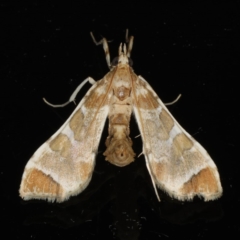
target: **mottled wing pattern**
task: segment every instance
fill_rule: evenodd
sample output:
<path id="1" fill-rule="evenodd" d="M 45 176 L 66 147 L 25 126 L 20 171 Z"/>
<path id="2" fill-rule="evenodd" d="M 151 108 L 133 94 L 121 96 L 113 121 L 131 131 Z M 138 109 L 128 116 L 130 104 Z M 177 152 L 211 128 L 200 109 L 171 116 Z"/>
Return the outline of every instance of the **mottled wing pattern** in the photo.
<path id="1" fill-rule="evenodd" d="M 143 141 L 143 152 L 151 175 L 152 175 L 156 185 L 160 188 L 165 191 L 171 196 L 181 200 L 191 200 L 195 195 L 202 196 L 205 201 L 213 200 L 221 196 L 222 190 L 218 172 L 216 166 L 204 148 L 183 129 L 173 117 L 147 82 L 139 75 L 133 85 L 134 106 L 134 113 L 138 123 Z"/>
<path id="2" fill-rule="evenodd" d="M 111 82 L 104 78 L 94 84 L 72 114 L 59 130 L 46 142 L 37 150 L 27 164 L 23 175 L 20 190 L 21 197 L 26 200 L 31 199 L 45 199 L 49 201 L 54 201 L 61 202 L 66 200 L 71 196 L 76 195 L 84 190 L 90 182 L 95 163 L 95 158 L 102 132 L 109 109 L 108 100 L 111 94 L 108 91 Z"/>

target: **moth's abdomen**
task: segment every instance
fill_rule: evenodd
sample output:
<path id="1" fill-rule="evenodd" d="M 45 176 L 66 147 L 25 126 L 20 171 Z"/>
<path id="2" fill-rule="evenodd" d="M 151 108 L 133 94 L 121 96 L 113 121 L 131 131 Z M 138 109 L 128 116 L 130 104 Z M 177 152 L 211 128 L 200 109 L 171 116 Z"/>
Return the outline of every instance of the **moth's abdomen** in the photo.
<path id="1" fill-rule="evenodd" d="M 135 154 L 132 148 L 132 141 L 129 135 L 130 131 L 129 128 L 129 124 L 132 111 L 132 99 L 130 96 L 130 89 L 122 86 L 114 89 L 114 94 L 111 100 L 109 115 L 109 135 L 106 141 L 107 148 L 103 155 L 106 156 L 106 160 L 117 166 L 122 167 L 127 165 L 134 161 Z"/>
<path id="2" fill-rule="evenodd" d="M 104 156 L 106 156 L 106 160 L 117 166 L 122 167 L 127 165 L 134 161 L 135 154 L 132 148 L 132 141 L 130 137 L 128 136 L 129 134 L 129 129 L 127 125 L 112 124 L 110 129 L 109 127 L 109 135 L 106 141 L 107 150 L 104 152 Z"/>

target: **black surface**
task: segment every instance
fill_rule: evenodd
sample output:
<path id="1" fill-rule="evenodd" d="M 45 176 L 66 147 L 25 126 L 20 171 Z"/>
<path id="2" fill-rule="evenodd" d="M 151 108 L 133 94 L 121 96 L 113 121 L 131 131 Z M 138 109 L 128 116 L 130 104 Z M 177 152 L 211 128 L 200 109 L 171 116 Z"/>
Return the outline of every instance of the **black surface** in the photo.
<path id="1" fill-rule="evenodd" d="M 239 213 L 240 198 L 239 161 L 239 67 L 240 63 L 239 14 L 239 1 L 213 3 L 198 1 L 175 4 L 160 2 L 128 2 L 78 1 L 62 4 L 44 4 L 38 0 L 31 3 L 5 4 L 1 2 L 1 56 L 2 62 L 0 66 L 1 92 L 0 114 L 1 131 L 1 161 L 0 165 L 1 201 L 1 239 L 166 239 L 209 239 L 223 237 L 233 239 L 240 234 Z M 206 148 L 218 167 L 221 178 L 224 194 L 219 200 L 206 203 L 196 198 L 193 202 L 180 202 L 172 199 L 160 190 L 161 203 L 157 201 L 145 164 L 144 156 L 138 157 L 134 163 L 124 168 L 118 168 L 105 161 L 102 154 L 105 150 L 104 142 L 107 135 L 107 128 L 105 128 L 99 149 L 92 181 L 83 193 L 62 204 L 50 203 L 42 201 L 22 201 L 18 193 L 19 185 L 25 164 L 37 148 L 53 134 L 64 122 L 75 108 L 74 103 L 62 109 L 55 109 L 48 106 L 41 100 L 43 96 L 53 103 L 61 103 L 66 101 L 79 83 L 89 76 L 97 80 L 101 79 L 108 71 L 102 47 L 95 47 L 88 32 L 93 31 L 98 40 L 103 36 L 110 40 L 110 51 L 112 59 L 117 55 L 119 43 L 124 41 L 126 27 L 135 38 L 132 55 L 134 71 L 145 78 L 159 95 L 163 102 L 170 102 L 181 92 L 182 98 L 169 109 L 180 124 Z M 134 118 L 131 123 L 131 135 L 134 140 L 134 149 L 137 154 L 141 153 L 141 139 L 133 137 L 139 134 Z M 83 97 L 89 87 L 88 83 L 77 97 L 77 102 Z"/>

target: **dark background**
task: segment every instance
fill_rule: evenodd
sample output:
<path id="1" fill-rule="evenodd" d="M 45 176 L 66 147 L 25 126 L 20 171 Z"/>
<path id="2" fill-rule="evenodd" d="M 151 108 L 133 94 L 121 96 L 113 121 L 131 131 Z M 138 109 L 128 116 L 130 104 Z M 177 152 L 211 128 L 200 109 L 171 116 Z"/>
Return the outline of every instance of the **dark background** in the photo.
<path id="1" fill-rule="evenodd" d="M 1 153 L 0 173 L 1 195 L 1 239 L 102 239 L 209 239 L 223 237 L 232 239 L 240 233 L 239 215 L 240 195 L 239 164 L 239 68 L 240 61 L 239 14 L 239 1 L 218 2 L 206 1 L 192 1 L 176 4 L 165 1 L 154 2 L 94 1 L 76 1 L 72 3 L 59 4 L 51 3 L 45 4 L 40 1 L 31 1 L 31 4 L 23 3 L 10 4 L 0 3 L 1 20 L 0 55 L 2 60 L 0 66 L 1 91 L 0 114 Z M 183 96 L 176 104 L 169 106 L 169 110 L 184 128 L 207 149 L 218 167 L 224 192 L 220 200 L 205 202 L 197 198 L 190 202 L 180 202 L 172 199 L 160 190 L 161 203 L 157 202 L 143 156 L 137 158 L 134 163 L 124 168 L 118 168 L 105 161 L 102 154 L 105 149 L 104 143 L 107 135 L 107 128 L 105 128 L 100 145 L 92 180 L 84 192 L 62 204 L 50 203 L 42 201 L 24 201 L 19 197 L 18 190 L 25 164 L 37 148 L 53 134 L 64 122 L 75 108 L 73 103 L 62 109 L 55 109 L 48 106 L 42 101 L 42 96 L 53 103 L 64 103 L 82 80 L 89 76 L 97 80 L 101 79 L 108 71 L 102 46 L 95 47 L 88 32 L 92 31 L 98 40 L 103 36 L 110 40 L 110 51 L 112 59 L 116 56 L 120 42 L 124 42 L 126 27 L 135 38 L 132 54 L 134 71 L 145 78 L 164 102 L 173 101 L 180 92 Z M 133 139 L 139 132 L 134 118 L 131 123 L 131 134 L 137 155 L 142 152 L 141 138 Z M 76 97 L 78 103 L 91 85 L 87 84 Z"/>

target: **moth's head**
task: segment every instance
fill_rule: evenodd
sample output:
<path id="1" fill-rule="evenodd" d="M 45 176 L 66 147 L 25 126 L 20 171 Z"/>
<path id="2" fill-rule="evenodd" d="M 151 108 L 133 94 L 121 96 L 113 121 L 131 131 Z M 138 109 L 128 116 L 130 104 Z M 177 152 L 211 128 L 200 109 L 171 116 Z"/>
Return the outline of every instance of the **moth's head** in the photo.
<path id="1" fill-rule="evenodd" d="M 125 64 L 132 66 L 133 64 L 133 62 L 131 58 L 130 57 L 130 52 L 131 51 L 127 50 L 126 44 L 122 44 L 122 42 L 119 47 L 119 56 L 114 58 L 112 62 L 111 61 L 111 66 L 113 67 L 119 64 L 123 65 L 127 65 Z"/>

